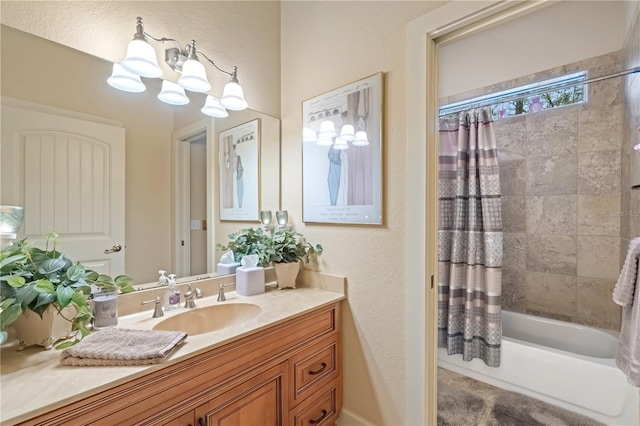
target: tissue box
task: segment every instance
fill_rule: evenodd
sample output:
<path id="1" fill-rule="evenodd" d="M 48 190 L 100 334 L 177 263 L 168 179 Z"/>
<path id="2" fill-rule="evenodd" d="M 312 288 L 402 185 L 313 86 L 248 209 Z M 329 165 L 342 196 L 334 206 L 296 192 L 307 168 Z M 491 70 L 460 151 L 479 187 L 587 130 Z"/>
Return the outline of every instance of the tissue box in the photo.
<path id="1" fill-rule="evenodd" d="M 259 266 L 255 267 L 247 267 L 249 268 L 239 267 L 236 270 L 236 293 L 243 296 L 249 296 L 266 292 L 265 291 L 265 275 L 264 268 Z"/>
<path id="2" fill-rule="evenodd" d="M 232 274 L 236 273 L 236 269 L 242 264 L 240 262 L 236 262 L 234 263 L 226 264 L 218 263 L 216 272 L 219 274 Z"/>

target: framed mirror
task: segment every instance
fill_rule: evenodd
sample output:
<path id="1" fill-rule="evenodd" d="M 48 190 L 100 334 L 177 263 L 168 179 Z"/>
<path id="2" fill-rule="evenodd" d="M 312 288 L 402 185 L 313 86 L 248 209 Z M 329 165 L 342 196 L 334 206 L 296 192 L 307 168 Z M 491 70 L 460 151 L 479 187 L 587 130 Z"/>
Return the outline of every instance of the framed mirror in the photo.
<path id="1" fill-rule="evenodd" d="M 218 159 L 218 133 L 257 118 L 261 124 L 260 169 L 260 209 L 280 210 L 280 124 L 279 119 L 253 110 L 232 111 L 227 119 L 214 119 L 199 112 L 204 102 L 205 94 L 186 92 L 191 102 L 184 106 L 167 105 L 156 98 L 161 86 L 160 79 L 142 79 L 147 89 L 142 93 L 130 93 L 117 90 L 106 83 L 113 66 L 107 61 L 36 36 L 1 25 L 2 69 L 1 95 L 4 115 L 6 106 L 95 123 L 111 128 L 121 128 L 124 135 L 122 172 L 112 173 L 123 180 L 124 193 L 120 192 L 123 208 L 123 243 L 104 240 L 100 250 L 107 250 L 120 243 L 125 273 L 133 278 L 135 286 L 156 281 L 160 269 L 177 274 L 179 278 L 197 275 L 214 275 L 217 261 L 214 244 L 226 242 L 228 234 L 251 224 L 236 222 L 220 222 L 216 214 L 219 210 Z M 1 182 L 0 204 L 18 204 L 24 202 L 24 176 L 32 178 L 35 174 L 25 170 L 22 175 L 11 174 L 11 158 L 22 158 L 6 155 L 7 138 L 2 138 L 3 170 Z M 69 208 L 75 215 L 65 214 L 63 208 L 55 207 L 54 222 L 26 227 L 37 232 L 25 231 L 25 225 L 34 221 L 25 208 L 25 223 L 18 238 L 26 236 L 31 240 L 42 236 L 43 232 L 65 226 L 70 229 L 89 208 L 77 202 Z M 57 180 L 55 171 L 60 170 L 55 158 L 65 156 L 57 154 L 46 162 L 48 169 L 39 174 L 35 186 L 48 195 L 46 188 L 65 188 L 70 182 L 87 182 L 86 178 Z M 71 239 L 62 235 L 60 242 L 62 252 Z M 102 209 L 93 210 L 93 218 L 104 217 Z M 9 132 L 2 117 L 3 135 Z M 97 168 L 81 162 L 86 168 L 95 172 Z M 120 271 L 104 270 L 116 276 Z"/>

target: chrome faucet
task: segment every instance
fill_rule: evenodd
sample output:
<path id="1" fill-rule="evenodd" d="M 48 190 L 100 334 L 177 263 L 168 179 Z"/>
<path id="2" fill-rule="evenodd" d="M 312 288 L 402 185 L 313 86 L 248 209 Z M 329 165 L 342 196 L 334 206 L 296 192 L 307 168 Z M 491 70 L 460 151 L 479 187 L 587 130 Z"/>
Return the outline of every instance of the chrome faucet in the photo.
<path id="1" fill-rule="evenodd" d="M 228 284 L 224 284 L 222 282 L 219 286 L 219 291 L 217 301 L 220 302 L 226 301 L 225 293 L 224 291 L 224 287 L 229 286 L 233 286 L 234 284 L 232 283 Z"/>
<path id="2" fill-rule="evenodd" d="M 186 292 L 184 293 L 185 301 L 184 307 L 187 308 L 195 308 L 195 303 L 194 299 L 197 298 L 202 298 L 203 296 L 203 292 L 198 288 L 192 289 L 191 284 L 192 283 L 188 283 L 188 287 Z"/>
<path id="3" fill-rule="evenodd" d="M 155 299 L 144 301 L 141 302 L 141 306 L 146 304 L 155 302 L 154 312 L 153 313 L 152 318 L 156 318 L 164 316 L 164 315 L 161 302 L 161 299 L 158 295 Z"/>

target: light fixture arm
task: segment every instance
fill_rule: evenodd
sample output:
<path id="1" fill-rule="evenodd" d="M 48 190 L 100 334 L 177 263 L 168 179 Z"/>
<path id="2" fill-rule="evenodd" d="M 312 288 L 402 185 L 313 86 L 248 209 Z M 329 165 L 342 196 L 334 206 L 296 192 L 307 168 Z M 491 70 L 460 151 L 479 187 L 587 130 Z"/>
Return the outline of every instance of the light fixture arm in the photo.
<path id="1" fill-rule="evenodd" d="M 143 32 L 144 35 L 154 40 L 155 41 L 164 43 L 167 42 L 174 42 L 178 48 L 180 51 L 181 49 L 181 47 L 178 41 L 174 39 L 162 37 L 163 38 L 157 38 L 146 32 Z"/>
<path id="2" fill-rule="evenodd" d="M 195 52 L 202 56 L 208 63 L 214 67 L 219 71 L 232 77 L 232 81 L 236 82 L 237 84 L 237 67 L 234 66 L 233 71 L 231 72 L 226 71 L 217 66 L 214 62 L 203 53 L 199 51 Z"/>

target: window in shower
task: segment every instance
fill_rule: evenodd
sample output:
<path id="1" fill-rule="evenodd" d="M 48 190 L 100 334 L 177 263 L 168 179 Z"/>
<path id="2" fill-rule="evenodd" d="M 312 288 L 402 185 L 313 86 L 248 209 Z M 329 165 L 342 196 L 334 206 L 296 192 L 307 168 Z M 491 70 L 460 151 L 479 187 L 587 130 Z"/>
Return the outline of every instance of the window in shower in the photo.
<path id="1" fill-rule="evenodd" d="M 579 82 L 586 80 L 587 75 L 586 71 L 582 71 L 497 92 L 454 103 L 440 107 L 440 117 L 456 113 L 466 109 L 487 106 L 491 107 L 494 119 L 498 119 L 516 115 L 534 113 L 542 110 L 560 107 L 585 102 L 586 98 L 585 86 Z"/>

